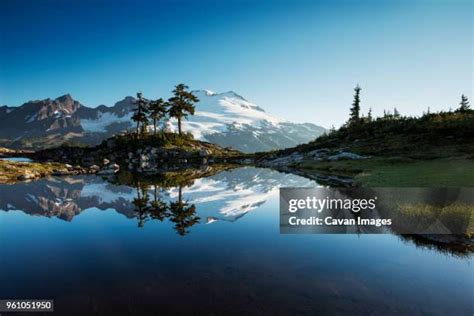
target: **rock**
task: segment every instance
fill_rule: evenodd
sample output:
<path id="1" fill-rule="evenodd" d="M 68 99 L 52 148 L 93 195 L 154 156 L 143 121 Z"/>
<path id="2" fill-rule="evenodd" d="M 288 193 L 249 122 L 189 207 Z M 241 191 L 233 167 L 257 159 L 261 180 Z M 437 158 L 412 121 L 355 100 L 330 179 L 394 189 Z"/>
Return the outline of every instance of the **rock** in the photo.
<path id="1" fill-rule="evenodd" d="M 110 163 L 110 160 L 106 158 L 104 158 L 103 161 L 103 165 L 106 165 Z"/>
<path id="2" fill-rule="evenodd" d="M 364 159 L 368 157 L 365 157 L 354 153 L 348 152 L 340 152 L 340 153 L 330 156 L 327 158 L 329 161 L 348 160 Z"/>
<path id="3" fill-rule="evenodd" d="M 109 168 L 110 169 L 117 170 L 115 169 L 120 169 L 120 166 L 118 164 L 114 163 L 115 164 L 110 165 Z"/>
<path id="4" fill-rule="evenodd" d="M 207 149 L 203 149 L 199 151 L 200 158 L 201 157 L 208 157 L 210 155 L 210 151 L 206 150 Z"/>
<path id="5" fill-rule="evenodd" d="M 312 151 L 311 151 L 307 153 L 306 154 L 307 157 L 318 159 L 323 159 L 328 157 L 330 153 L 330 150 L 328 149 L 317 149 Z"/>
<path id="6" fill-rule="evenodd" d="M 65 164 L 65 167 L 69 169 L 72 169 L 73 167 L 73 166 L 69 164 Z"/>
<path id="7" fill-rule="evenodd" d="M 264 165 L 271 166 L 284 166 L 292 164 L 300 161 L 304 159 L 304 155 L 298 152 L 293 152 L 293 153 L 287 156 L 283 156 L 275 159 L 273 160 L 263 162 Z"/>
<path id="8" fill-rule="evenodd" d="M 90 170 L 96 172 L 100 170 L 100 167 L 96 165 L 91 165 L 93 166 L 89 167 Z"/>
<path id="9" fill-rule="evenodd" d="M 22 180 L 21 181 L 34 179 L 38 176 L 37 175 L 30 173 L 26 173 L 22 174 L 18 176 L 18 180 Z"/>

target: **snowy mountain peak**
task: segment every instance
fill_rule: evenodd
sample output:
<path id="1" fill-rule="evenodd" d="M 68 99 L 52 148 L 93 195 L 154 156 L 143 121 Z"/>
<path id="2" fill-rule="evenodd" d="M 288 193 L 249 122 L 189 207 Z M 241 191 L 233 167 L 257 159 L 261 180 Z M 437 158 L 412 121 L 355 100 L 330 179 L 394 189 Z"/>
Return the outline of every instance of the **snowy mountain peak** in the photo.
<path id="1" fill-rule="evenodd" d="M 211 96 L 212 96 L 216 94 L 216 93 L 210 90 L 207 89 L 201 90 L 192 91 L 197 93 L 202 92 L 206 94 L 204 95 Z"/>
<path id="2" fill-rule="evenodd" d="M 55 146 L 66 140 L 81 143 L 94 145 L 115 134 L 135 128 L 131 118 L 133 110 L 136 106 L 134 97 L 128 96 L 109 107 L 104 105 L 94 108 L 84 106 L 67 94 L 53 100 L 49 99 L 37 101 L 31 101 L 15 108 L 5 107 L 0 108 L 0 139 L 8 140 L 5 145 L 12 147 L 23 146 L 22 139 L 36 139 L 31 143 L 31 147 Z M 195 106 L 195 115 L 189 116 L 183 123 L 184 131 L 192 133 L 195 139 L 207 141 L 225 147 L 231 147 L 246 152 L 264 151 L 291 147 L 314 140 L 326 130 L 314 124 L 297 124 L 271 115 L 255 104 L 233 91 L 218 93 L 206 89 L 193 91 L 200 101 Z M 174 118 L 163 124 L 168 131 L 177 131 L 177 123 Z"/>

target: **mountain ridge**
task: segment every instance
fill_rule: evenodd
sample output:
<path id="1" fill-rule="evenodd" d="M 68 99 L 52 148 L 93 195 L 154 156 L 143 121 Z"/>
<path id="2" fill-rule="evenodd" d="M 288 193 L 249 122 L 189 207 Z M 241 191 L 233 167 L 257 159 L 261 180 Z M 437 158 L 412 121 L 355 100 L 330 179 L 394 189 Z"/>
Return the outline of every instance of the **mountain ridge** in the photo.
<path id="1" fill-rule="evenodd" d="M 0 107 L 0 145 L 13 148 L 28 148 L 35 149 L 52 147 L 63 143 L 74 144 L 95 145 L 115 134 L 132 129 L 134 125 L 130 118 L 135 105 L 135 97 L 127 96 L 117 102 L 112 106 L 100 105 L 94 108 L 85 105 L 76 100 L 68 93 L 53 99 L 33 100 L 16 107 L 4 106 Z M 196 105 L 196 113 L 183 123 L 184 131 L 192 133 L 196 139 L 211 142 L 224 147 L 231 147 L 246 152 L 255 152 L 286 148 L 311 141 L 326 131 L 324 128 L 311 123 L 294 123 L 268 114 L 264 109 L 231 90 L 219 94 L 209 90 L 194 90 L 200 101 Z M 170 119 L 163 123 L 161 127 L 171 131 L 177 131 L 176 120 Z"/>

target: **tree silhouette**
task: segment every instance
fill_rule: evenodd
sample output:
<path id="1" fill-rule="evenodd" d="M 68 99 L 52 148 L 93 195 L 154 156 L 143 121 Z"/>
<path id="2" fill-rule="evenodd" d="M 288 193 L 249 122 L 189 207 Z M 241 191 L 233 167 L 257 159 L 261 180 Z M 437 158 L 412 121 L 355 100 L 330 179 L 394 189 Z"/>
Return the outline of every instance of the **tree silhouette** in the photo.
<path id="1" fill-rule="evenodd" d="M 132 116 L 132 120 L 136 122 L 137 126 L 136 128 L 137 138 L 139 138 L 140 133 L 144 134 L 146 133 L 146 129 L 148 122 L 148 112 L 149 114 L 148 105 L 148 100 L 146 100 L 141 92 L 140 92 L 138 93 L 137 94 L 137 100 L 135 101 L 136 107 Z"/>
<path id="2" fill-rule="evenodd" d="M 461 97 L 460 107 L 459 107 L 458 111 L 461 112 L 466 112 L 470 110 L 470 106 L 468 98 L 463 94 Z"/>
<path id="3" fill-rule="evenodd" d="M 159 198 L 157 190 L 157 185 L 155 185 L 154 188 L 154 198 L 150 203 L 149 209 L 150 211 L 150 215 L 152 219 L 156 219 L 160 221 L 162 221 L 167 217 L 169 217 L 167 204 Z"/>
<path id="4" fill-rule="evenodd" d="M 350 110 L 350 115 L 348 123 L 348 125 L 352 125 L 356 124 L 360 122 L 360 93 L 361 89 L 359 85 L 357 85 L 354 89 L 355 93 L 354 96 L 354 100 L 352 104 L 352 106 Z"/>
<path id="5" fill-rule="evenodd" d="M 150 102 L 149 106 L 150 118 L 152 119 L 154 128 L 154 135 L 156 135 L 157 127 L 156 129 L 157 123 L 157 122 L 163 118 L 165 116 L 166 112 L 166 102 L 161 98 L 158 99 Z"/>
<path id="6" fill-rule="evenodd" d="M 168 100 L 170 107 L 168 111 L 169 115 L 177 119 L 178 123 L 178 131 L 181 136 L 182 132 L 182 128 L 181 123 L 183 118 L 186 118 L 189 114 L 194 115 L 195 108 L 193 103 L 199 102 L 197 97 L 187 90 L 189 87 L 183 84 L 178 84 L 173 91 L 174 96 Z"/>
<path id="7" fill-rule="evenodd" d="M 369 122 L 372 122 L 373 119 L 372 114 L 372 110 L 370 107 L 368 112 L 367 119 Z"/>
<path id="8" fill-rule="evenodd" d="M 394 113 L 393 115 L 395 119 L 401 118 L 400 117 L 400 113 L 396 107 L 394 107 Z"/>
<path id="9" fill-rule="evenodd" d="M 148 196 L 148 190 L 146 186 L 142 186 L 139 182 L 136 183 L 137 197 L 133 199 L 132 203 L 135 207 L 135 212 L 137 212 L 138 223 L 138 227 L 143 227 L 145 222 L 147 221 L 149 209 L 148 206 L 149 197 Z"/>
<path id="10" fill-rule="evenodd" d="M 198 223 L 199 223 L 200 218 L 194 214 L 196 214 L 196 208 L 194 204 L 190 205 L 182 200 L 182 187 L 180 184 L 179 189 L 178 201 L 170 203 L 169 208 L 170 216 L 170 221 L 175 222 L 175 229 L 179 235 L 183 236 L 189 233 L 188 228 Z"/>

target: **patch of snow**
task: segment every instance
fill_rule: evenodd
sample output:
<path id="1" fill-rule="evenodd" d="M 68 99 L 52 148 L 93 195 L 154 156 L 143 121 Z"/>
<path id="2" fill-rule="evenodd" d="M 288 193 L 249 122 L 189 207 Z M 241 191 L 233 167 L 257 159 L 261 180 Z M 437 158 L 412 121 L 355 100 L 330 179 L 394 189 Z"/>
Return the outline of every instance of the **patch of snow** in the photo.
<path id="1" fill-rule="evenodd" d="M 132 114 L 130 113 L 121 117 L 120 117 L 113 113 L 107 112 L 99 112 L 97 119 L 81 119 L 81 125 L 85 132 L 106 132 L 106 127 L 114 123 L 131 122 L 131 118 Z"/>
<path id="2" fill-rule="evenodd" d="M 26 199 L 35 203 L 35 204 L 39 204 L 39 202 L 36 196 L 35 196 L 31 194 L 27 194 L 27 195 Z"/>
<path id="3" fill-rule="evenodd" d="M 132 190 L 127 190 L 128 192 L 115 191 L 111 191 L 109 184 L 105 183 L 94 183 L 86 184 L 83 188 L 81 192 L 81 197 L 97 197 L 101 203 L 111 203 L 118 200 L 122 198 L 126 200 L 132 201 L 136 196 L 135 192 Z"/>
<path id="4" fill-rule="evenodd" d="M 35 114 L 34 114 L 30 117 L 28 118 L 27 123 L 31 123 L 36 120 L 37 116 L 36 112 Z"/>

